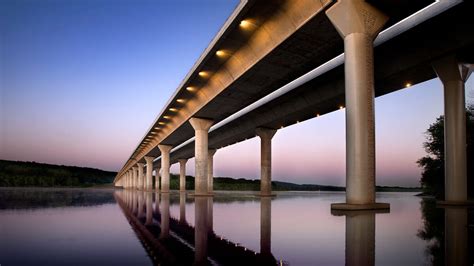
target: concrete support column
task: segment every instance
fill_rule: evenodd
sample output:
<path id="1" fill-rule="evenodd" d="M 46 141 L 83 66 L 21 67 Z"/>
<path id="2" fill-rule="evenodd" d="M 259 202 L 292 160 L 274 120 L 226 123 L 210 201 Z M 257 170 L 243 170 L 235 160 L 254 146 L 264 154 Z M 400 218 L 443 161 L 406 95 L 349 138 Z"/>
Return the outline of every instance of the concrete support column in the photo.
<path id="1" fill-rule="evenodd" d="M 153 157 L 145 156 L 146 166 L 146 177 L 145 190 L 150 191 L 152 190 L 152 178 L 153 166 L 153 162 L 154 158 Z"/>
<path id="2" fill-rule="evenodd" d="M 180 165 L 180 177 L 179 182 L 180 192 L 185 192 L 186 190 L 186 167 L 187 159 L 179 159 L 178 161 Z"/>
<path id="3" fill-rule="evenodd" d="M 200 118 L 191 118 L 189 121 L 195 131 L 195 195 L 207 195 L 208 187 L 207 176 L 208 178 L 208 167 L 207 163 L 208 157 L 208 131 L 214 121 Z"/>
<path id="4" fill-rule="evenodd" d="M 466 118 L 465 95 L 465 83 L 472 71 L 472 67 L 467 65 L 463 65 L 458 62 L 455 57 L 446 57 L 433 63 L 434 69 L 444 86 L 444 142 L 445 176 L 445 203 L 450 204 L 462 204 L 467 202 L 467 180 L 466 137 Z"/>
<path id="5" fill-rule="evenodd" d="M 138 185 L 137 183 L 137 179 L 138 173 L 137 175 L 138 168 L 139 167 L 136 166 L 132 167 L 132 187 L 133 189 L 137 189 Z"/>
<path id="6" fill-rule="evenodd" d="M 144 178 L 143 172 L 144 164 L 145 163 L 137 163 L 138 169 L 138 188 L 139 190 L 143 190 Z"/>
<path id="7" fill-rule="evenodd" d="M 155 170 L 155 191 L 159 192 L 160 190 L 160 169 L 158 166 Z"/>
<path id="8" fill-rule="evenodd" d="M 389 208 L 389 204 L 375 204 L 375 125 L 374 102 L 374 77 L 373 54 L 373 42 L 388 18 L 379 11 L 363 0 L 340 0 L 326 11 L 328 17 L 344 40 L 345 58 L 345 90 L 346 112 L 346 204 L 332 204 L 333 209 L 366 209 Z"/>
<path id="9" fill-rule="evenodd" d="M 157 146 L 160 149 L 161 153 L 161 166 L 162 172 L 161 179 L 161 187 L 162 185 L 161 192 L 164 193 L 169 193 L 170 177 L 170 151 L 173 147 L 169 145 L 163 145 L 161 144 Z"/>
<path id="10" fill-rule="evenodd" d="M 208 150 L 207 169 L 207 176 L 208 190 L 208 194 L 211 195 L 213 194 L 213 177 L 214 179 L 213 170 L 213 158 L 217 150 L 218 149 L 210 149 Z"/>
<path id="11" fill-rule="evenodd" d="M 260 137 L 261 143 L 261 196 L 271 196 L 272 192 L 271 183 L 271 141 L 277 130 L 272 129 L 262 128 L 256 128 L 256 134 Z"/>
<path id="12" fill-rule="evenodd" d="M 346 215 L 346 232 L 345 249 L 346 265 L 365 265 L 363 266 L 375 265 L 375 212 L 366 212 L 368 213 L 352 214 Z"/>

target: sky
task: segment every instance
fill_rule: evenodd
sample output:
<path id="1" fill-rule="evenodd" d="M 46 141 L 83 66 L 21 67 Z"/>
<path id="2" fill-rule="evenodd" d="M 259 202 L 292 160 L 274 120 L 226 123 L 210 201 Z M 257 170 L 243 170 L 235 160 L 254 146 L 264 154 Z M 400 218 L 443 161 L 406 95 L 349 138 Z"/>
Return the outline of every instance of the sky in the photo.
<path id="1" fill-rule="evenodd" d="M 236 6 L 238 0 L 168 1 L 148 0 L 0 0 L 0 159 L 30 161 L 58 164 L 84 166 L 116 171 L 120 170 L 164 105 Z M 435 79 L 375 99 L 376 125 L 376 164 L 378 185 L 418 186 L 421 171 L 415 161 L 425 154 L 422 144 L 425 139 L 424 132 L 443 111 L 443 93 L 440 81 Z M 345 185 L 345 116 L 344 109 L 279 130 L 273 139 L 273 180 L 316 184 Z M 219 150 L 214 157 L 215 176 L 259 178 L 260 143 L 257 137 Z M 466 83 L 466 98 L 473 103 L 473 78 Z M 194 160 L 190 159 L 187 164 L 188 174 L 194 174 Z M 177 165 L 172 165 L 171 172 L 179 172 Z"/>

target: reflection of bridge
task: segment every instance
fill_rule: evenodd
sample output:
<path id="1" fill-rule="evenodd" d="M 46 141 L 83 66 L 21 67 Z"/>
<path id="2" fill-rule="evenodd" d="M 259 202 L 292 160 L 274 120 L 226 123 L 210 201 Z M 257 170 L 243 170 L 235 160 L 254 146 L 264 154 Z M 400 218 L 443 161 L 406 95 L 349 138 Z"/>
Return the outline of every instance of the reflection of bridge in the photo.
<path id="1" fill-rule="evenodd" d="M 261 220 L 261 249 L 260 253 L 245 248 L 215 235 L 213 231 L 213 216 L 212 212 L 213 204 L 213 199 L 208 197 L 198 197 L 194 198 L 195 210 L 195 227 L 190 226 L 186 221 L 185 208 L 186 195 L 180 192 L 180 218 L 176 219 L 170 217 L 170 194 L 161 194 L 157 193 L 125 190 L 115 192 L 115 198 L 133 229 L 143 244 L 154 264 L 167 265 L 189 265 L 193 264 L 202 265 L 212 264 L 229 265 L 275 265 L 276 261 L 272 255 L 270 246 L 271 238 L 271 225 L 270 221 L 271 211 L 271 198 L 261 198 L 262 215 Z M 155 207 L 153 207 L 153 194 L 155 194 Z"/>
<path id="2" fill-rule="evenodd" d="M 375 204 L 375 154 L 374 97 L 405 88 L 438 76 L 445 86 L 446 200 L 448 204 L 462 204 L 467 201 L 466 182 L 466 143 L 464 83 L 470 74 L 474 44 L 471 19 L 473 7 L 472 1 L 452 0 L 389 1 L 371 0 L 276 1 L 270 5 L 265 1 L 250 0 L 241 2 L 215 38 L 169 100 L 115 179 L 115 185 L 129 188 L 152 189 L 152 173 L 155 168 L 157 177 L 161 174 L 161 192 L 169 192 L 169 168 L 171 163 L 179 162 L 181 166 L 181 190 L 184 190 L 185 164 L 188 158 L 195 156 L 195 195 L 211 195 L 213 191 L 212 161 L 216 149 L 258 135 L 261 139 L 261 192 L 263 196 L 271 195 L 271 140 L 277 129 L 342 108 L 346 107 L 346 203 L 331 205 L 335 209 L 388 209 L 388 204 Z M 155 178 L 155 188 L 159 189 L 159 178 Z M 142 173 L 146 162 L 146 174 Z"/>

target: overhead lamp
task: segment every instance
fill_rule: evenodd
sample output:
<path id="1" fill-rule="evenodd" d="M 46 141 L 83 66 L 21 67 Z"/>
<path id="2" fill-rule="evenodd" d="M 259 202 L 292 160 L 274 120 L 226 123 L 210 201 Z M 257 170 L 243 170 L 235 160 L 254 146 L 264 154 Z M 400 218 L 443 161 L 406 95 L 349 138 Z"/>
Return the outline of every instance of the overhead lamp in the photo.
<path id="1" fill-rule="evenodd" d="M 201 71 L 197 74 L 201 77 L 207 77 L 208 75 L 209 74 L 205 71 Z"/>
<path id="2" fill-rule="evenodd" d="M 195 91 L 197 89 L 193 88 L 195 87 L 189 86 L 185 89 L 191 92 Z"/>
<path id="3" fill-rule="evenodd" d="M 169 111 L 176 112 L 179 110 L 176 108 L 169 108 Z"/>
<path id="4" fill-rule="evenodd" d="M 340 104 L 339 109 L 343 109 L 344 107 L 345 106 L 341 105 Z"/>
<path id="5" fill-rule="evenodd" d="M 223 57 L 227 55 L 228 53 L 223 50 L 218 50 L 217 52 L 216 50 L 216 55 L 220 57 Z"/>
<path id="6" fill-rule="evenodd" d="M 180 103 L 184 103 L 185 101 L 185 100 L 180 98 L 180 99 L 175 100 Z"/>
<path id="7" fill-rule="evenodd" d="M 171 117 L 171 116 L 166 115 L 164 116 L 163 117 L 163 118 L 168 119 L 172 118 Z"/>
<path id="8" fill-rule="evenodd" d="M 406 88 L 410 87 L 413 85 L 409 82 L 408 81 L 405 85 Z"/>
<path id="9" fill-rule="evenodd" d="M 318 113 L 317 112 L 316 117 L 319 117 L 321 115 Z"/>
<path id="10" fill-rule="evenodd" d="M 167 123 L 160 121 L 159 124 L 161 125 L 165 125 Z"/>
<path id="11" fill-rule="evenodd" d="M 240 27 L 244 28 L 248 28 L 252 26 L 254 24 L 252 23 L 247 19 L 244 20 L 243 19 L 240 23 Z"/>

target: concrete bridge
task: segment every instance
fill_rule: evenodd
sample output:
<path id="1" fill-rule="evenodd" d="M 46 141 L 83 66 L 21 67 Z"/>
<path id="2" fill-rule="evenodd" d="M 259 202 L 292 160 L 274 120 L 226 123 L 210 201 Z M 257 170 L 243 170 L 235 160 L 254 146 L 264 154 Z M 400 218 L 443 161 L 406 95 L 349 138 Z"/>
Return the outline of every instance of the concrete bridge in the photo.
<path id="1" fill-rule="evenodd" d="M 218 149 L 256 136 L 261 138 L 261 196 L 271 196 L 271 139 L 278 129 L 343 108 L 346 112 L 346 202 L 331 205 L 333 210 L 389 209 L 389 204 L 375 202 L 375 153 L 374 98 L 436 77 L 440 78 L 444 86 L 446 204 L 467 204 L 465 103 L 464 84 L 472 70 L 474 42 L 470 18 L 474 5 L 472 1 L 452 0 L 428 1 L 332 0 L 276 1 L 272 2 L 248 0 L 240 3 L 166 104 L 116 177 L 114 183 L 127 189 L 154 190 L 169 193 L 170 164 L 180 163 L 180 190 L 185 191 L 185 164 L 187 159 L 195 157 L 195 196 L 213 196 L 213 157 Z M 156 177 L 153 183 L 153 170 Z"/>

